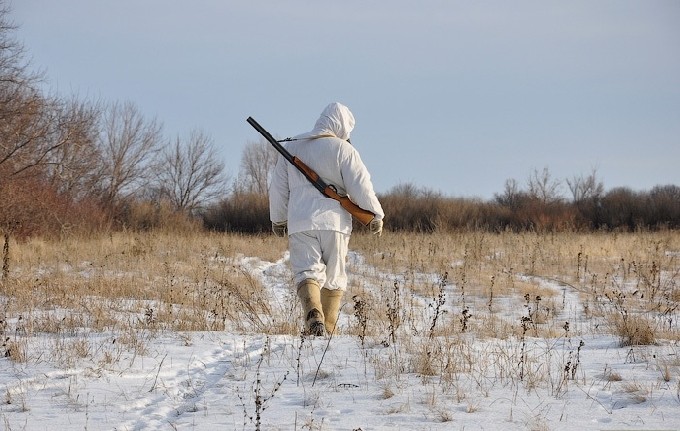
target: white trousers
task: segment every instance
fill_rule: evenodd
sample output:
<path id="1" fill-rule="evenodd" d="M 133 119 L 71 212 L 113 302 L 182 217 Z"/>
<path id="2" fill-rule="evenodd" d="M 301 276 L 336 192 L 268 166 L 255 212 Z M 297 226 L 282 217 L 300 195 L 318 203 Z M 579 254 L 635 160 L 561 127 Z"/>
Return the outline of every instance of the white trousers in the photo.
<path id="1" fill-rule="evenodd" d="M 289 245 L 290 259 L 296 286 L 304 280 L 309 278 L 317 280 L 320 286 L 331 290 L 338 289 L 344 291 L 347 286 L 347 278 L 345 265 L 350 235 L 328 230 L 296 232 L 289 235 Z"/>

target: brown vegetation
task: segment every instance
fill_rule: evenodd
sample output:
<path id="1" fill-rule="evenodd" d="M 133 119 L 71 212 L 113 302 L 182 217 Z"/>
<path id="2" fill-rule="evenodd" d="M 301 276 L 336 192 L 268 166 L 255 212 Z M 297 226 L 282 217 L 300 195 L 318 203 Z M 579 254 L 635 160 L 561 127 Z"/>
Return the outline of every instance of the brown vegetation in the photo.
<path id="1" fill-rule="evenodd" d="M 458 373 L 484 373 L 483 367 L 492 367 L 506 379 L 523 381 L 528 385 L 545 385 L 547 377 L 557 389 L 576 374 L 576 370 L 545 376 L 535 371 L 553 365 L 543 364 L 544 352 L 535 350 L 539 339 L 573 343 L 588 335 L 608 335 L 618 339 L 621 346 L 636 346 L 680 340 L 678 324 L 678 290 L 680 234 L 674 232 L 620 233 L 521 233 L 476 231 L 427 234 L 386 232 L 382 238 L 360 233 L 353 236 L 350 247 L 361 254 L 350 256 L 350 288 L 340 315 L 338 335 L 358 336 L 362 346 L 383 345 L 397 346 L 410 360 L 398 366 L 388 363 L 375 364 L 377 373 L 414 372 L 424 377 L 437 375 L 444 385 L 455 387 Z M 301 326 L 299 305 L 292 291 L 282 294 L 291 283 L 283 273 L 275 279 L 283 288 L 262 285 L 263 268 L 284 258 L 287 242 L 274 236 L 207 233 L 198 229 L 191 231 L 162 231 L 117 233 L 98 236 L 65 235 L 52 239 L 31 238 L 12 244 L 13 269 L 0 283 L 0 333 L 4 341 L 1 353 L 18 362 L 50 359 L 64 366 L 83 357 L 99 361 L 99 366 L 109 367 L 127 352 L 143 355 L 149 339 L 159 332 L 214 331 L 299 335 Z M 93 347 L 92 334 L 111 335 L 116 344 Z M 56 343 L 36 349 L 33 337 L 54 337 Z M 471 340 L 486 340 L 474 347 Z"/>

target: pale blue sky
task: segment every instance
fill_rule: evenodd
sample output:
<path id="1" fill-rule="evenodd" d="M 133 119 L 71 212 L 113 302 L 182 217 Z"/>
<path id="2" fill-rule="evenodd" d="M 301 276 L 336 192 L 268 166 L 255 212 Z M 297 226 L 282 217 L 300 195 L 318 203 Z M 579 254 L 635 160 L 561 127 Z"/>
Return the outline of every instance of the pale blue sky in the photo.
<path id="1" fill-rule="evenodd" d="M 132 101 L 148 116 L 162 121 L 168 138 L 200 128 L 212 136 L 231 174 L 235 176 L 244 144 L 261 138 L 244 120 L 251 115 L 275 136 L 284 137 L 310 130 L 325 104 L 336 100 L 349 106 L 358 121 L 352 140 L 371 171 L 376 189 L 381 193 L 404 181 L 455 196 L 474 196 L 488 199 L 503 191 L 505 179 L 516 178 L 523 186 L 531 171 L 546 168 L 558 179 L 589 173 L 595 167 L 607 190 L 620 185 L 643 191 L 660 184 L 680 184 L 680 1 L 592 1 L 477 1 L 347 0 L 334 2 L 318 0 L 195 0 L 14 0 L 12 16 L 35 67 L 45 68 L 51 90 L 109 101 Z"/>

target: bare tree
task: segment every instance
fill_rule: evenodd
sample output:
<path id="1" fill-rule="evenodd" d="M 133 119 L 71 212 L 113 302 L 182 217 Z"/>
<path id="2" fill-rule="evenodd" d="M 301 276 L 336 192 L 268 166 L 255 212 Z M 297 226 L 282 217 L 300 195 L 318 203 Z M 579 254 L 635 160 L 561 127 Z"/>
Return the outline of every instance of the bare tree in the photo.
<path id="1" fill-rule="evenodd" d="M 99 130 L 100 109 L 97 103 L 83 102 L 73 97 L 68 100 L 61 101 L 57 107 L 57 116 L 60 127 L 56 130 L 55 139 L 66 143 L 53 150 L 46 159 L 46 178 L 48 183 L 59 193 L 74 199 L 79 199 L 94 195 L 101 158 L 97 141 Z"/>
<path id="2" fill-rule="evenodd" d="M 421 195 L 421 190 L 418 186 L 413 183 L 409 182 L 404 182 L 398 184 L 394 186 L 388 191 L 388 195 L 395 196 L 405 199 L 415 199 Z"/>
<path id="3" fill-rule="evenodd" d="M 25 47 L 13 37 L 13 31 L 17 28 L 8 20 L 9 8 L 0 0 L 0 163 L 5 180 L 38 164 L 52 148 L 48 146 L 45 137 L 50 131 L 50 110 L 47 102 L 41 95 L 38 84 L 42 78 L 42 74 L 29 72 L 30 63 L 25 59 Z"/>
<path id="4" fill-rule="evenodd" d="M 99 138 L 99 149 L 102 159 L 99 179 L 100 199 L 105 207 L 112 210 L 122 201 L 138 192 L 144 187 L 148 185 L 153 173 L 162 140 L 161 125 L 155 120 L 146 120 L 135 105 L 130 102 L 110 104 L 104 112 L 102 131 Z"/>
<path id="5" fill-rule="evenodd" d="M 255 193 L 261 195 L 267 195 L 270 177 L 277 160 L 278 154 L 274 148 L 266 140 L 262 139 L 258 142 L 248 141 L 242 153 L 239 175 L 235 187 L 237 192 Z"/>
<path id="6" fill-rule="evenodd" d="M 220 161 L 211 138 L 202 131 L 193 131 L 190 135 L 188 141 L 183 141 L 178 137 L 162 154 L 157 175 L 157 188 L 163 197 L 167 198 L 177 210 L 192 212 L 225 192 L 228 180 L 224 170 L 224 163 Z"/>
<path id="7" fill-rule="evenodd" d="M 604 193 L 604 184 L 597 179 L 596 169 L 594 167 L 590 174 L 585 177 L 583 175 L 579 176 L 574 176 L 571 180 L 566 178 L 566 182 L 571 193 L 572 193 L 573 201 L 578 203 L 588 199 L 601 197 Z"/>
<path id="8" fill-rule="evenodd" d="M 5 1 L 0 0 L 0 232 L 3 238 L 1 279 L 7 278 L 9 271 L 9 251 L 10 237 L 20 226 L 25 217 L 21 210 L 25 207 L 22 201 L 29 196 L 25 188 L 20 187 L 18 174 L 26 169 L 44 154 L 37 144 L 43 125 L 44 102 L 38 90 L 40 75 L 28 72 L 29 63 L 25 58 L 24 46 L 13 37 L 15 26 L 8 18 L 10 10 Z"/>
<path id="9" fill-rule="evenodd" d="M 547 167 L 544 167 L 541 173 L 536 168 L 530 176 L 527 182 L 529 196 L 539 200 L 544 204 L 555 202 L 560 200 L 561 183 L 558 179 L 553 179 Z"/>
<path id="10" fill-rule="evenodd" d="M 7 114 L 12 115 L 16 113 L 15 108 L 17 107 L 14 102 L 21 93 L 28 87 L 33 87 L 35 83 L 40 82 L 43 73 L 30 71 L 30 63 L 25 59 L 26 53 L 24 46 L 13 36 L 16 26 L 9 18 L 10 13 L 10 9 L 6 1 L 0 0 L 0 121 L 7 121 Z"/>
<path id="11" fill-rule="evenodd" d="M 510 178 L 505 181 L 503 194 L 495 194 L 495 198 L 496 202 L 504 206 L 514 209 L 518 208 L 522 199 L 526 194 L 519 190 L 519 186 L 517 180 L 513 178 Z"/>

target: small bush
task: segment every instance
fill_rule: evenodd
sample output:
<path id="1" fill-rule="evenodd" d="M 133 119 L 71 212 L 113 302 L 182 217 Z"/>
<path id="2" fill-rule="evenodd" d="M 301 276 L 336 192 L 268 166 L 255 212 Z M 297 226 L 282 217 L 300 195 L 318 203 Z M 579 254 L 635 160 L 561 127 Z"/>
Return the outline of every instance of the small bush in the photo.
<path id="1" fill-rule="evenodd" d="M 269 219 L 269 204 L 267 196 L 255 193 L 237 193 L 209 208 L 203 216 L 204 225 L 208 229 L 221 232 L 232 232 L 255 233 L 269 232 L 271 228 L 271 223 Z"/>
<path id="2" fill-rule="evenodd" d="M 612 316 L 612 320 L 616 334 L 620 339 L 621 346 L 654 345 L 656 342 L 655 332 L 652 323 L 647 317 L 639 315 L 623 315 L 617 313 Z"/>

